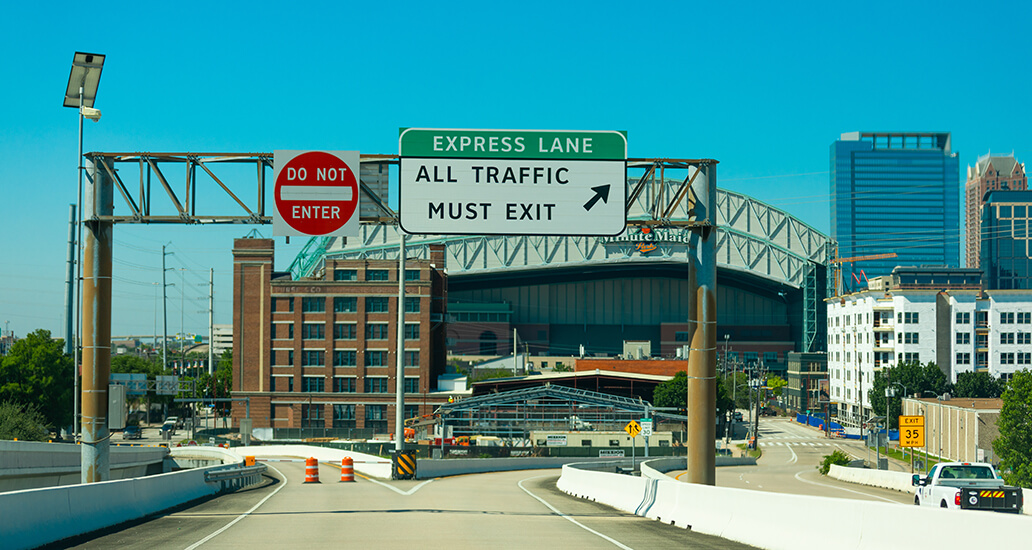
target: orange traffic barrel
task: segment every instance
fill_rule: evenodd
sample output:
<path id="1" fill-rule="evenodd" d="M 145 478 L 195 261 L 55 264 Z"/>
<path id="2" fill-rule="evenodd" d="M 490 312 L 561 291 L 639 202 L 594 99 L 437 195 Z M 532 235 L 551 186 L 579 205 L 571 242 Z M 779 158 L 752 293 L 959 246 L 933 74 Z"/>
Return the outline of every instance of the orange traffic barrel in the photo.
<path id="1" fill-rule="evenodd" d="M 346 457 L 342 459 L 341 471 L 341 475 L 340 482 L 355 482 L 354 476 L 353 459 L 350 457 Z"/>
<path id="2" fill-rule="evenodd" d="M 318 461 L 314 458 L 308 458 L 306 461 L 306 470 L 304 483 L 319 483 Z"/>
<path id="3" fill-rule="evenodd" d="M 255 456 L 245 456 L 245 458 L 244 463 L 245 467 L 254 466 L 256 461 L 256 460 Z"/>

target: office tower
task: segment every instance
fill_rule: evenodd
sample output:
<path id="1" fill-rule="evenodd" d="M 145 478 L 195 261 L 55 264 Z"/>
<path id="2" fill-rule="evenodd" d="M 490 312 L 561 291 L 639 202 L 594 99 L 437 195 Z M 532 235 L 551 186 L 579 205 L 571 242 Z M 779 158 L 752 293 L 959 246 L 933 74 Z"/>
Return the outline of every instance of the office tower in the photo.
<path id="1" fill-rule="evenodd" d="M 896 253 L 897 257 L 855 261 L 843 265 L 843 282 L 889 275 L 895 266 L 960 266 L 959 175 L 959 156 L 950 149 L 951 134 L 942 132 L 849 132 L 831 145 L 830 176 L 832 199 L 831 235 L 838 243 L 839 258 L 858 257 Z"/>
<path id="2" fill-rule="evenodd" d="M 965 190 L 965 232 L 966 236 L 965 249 L 966 267 L 978 268 L 981 255 L 980 225 L 982 218 L 982 206 L 987 192 L 998 190 L 1020 191 L 1027 190 L 1027 178 L 1023 165 L 1017 162 L 1013 154 L 1003 156 L 984 155 L 979 157 L 974 167 L 968 166 Z"/>
<path id="3" fill-rule="evenodd" d="M 1015 191 L 993 190 L 986 193 L 981 209 L 981 252 L 980 263 L 987 289 L 1032 289 L 1032 257 L 1028 240 L 1030 236 L 1028 225 L 1032 222 L 1032 191 Z"/>

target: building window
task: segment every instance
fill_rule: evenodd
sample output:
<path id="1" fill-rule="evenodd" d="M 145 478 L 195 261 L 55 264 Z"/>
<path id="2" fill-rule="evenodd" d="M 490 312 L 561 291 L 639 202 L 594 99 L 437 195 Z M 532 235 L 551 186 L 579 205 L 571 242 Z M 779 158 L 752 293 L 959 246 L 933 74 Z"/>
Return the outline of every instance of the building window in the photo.
<path id="1" fill-rule="evenodd" d="M 369 367 L 378 367 L 387 366 L 387 351 L 371 351 L 367 350 L 364 355 L 365 359 L 365 362 L 364 366 Z"/>
<path id="2" fill-rule="evenodd" d="M 966 365 L 970 364 L 971 358 L 969 353 L 956 353 L 956 363 L 959 365 Z"/>
<path id="3" fill-rule="evenodd" d="M 1028 345 L 1032 344 L 1032 333 L 1017 333 L 1017 339 L 1016 343 L 1019 344 Z"/>
<path id="4" fill-rule="evenodd" d="M 405 281 L 420 281 L 420 270 L 415 270 L 405 269 Z"/>
<path id="5" fill-rule="evenodd" d="M 316 313 L 321 312 L 325 312 L 325 297 L 304 297 L 302 300 L 302 312 L 311 312 Z"/>
<path id="6" fill-rule="evenodd" d="M 356 350 L 335 350 L 333 353 L 333 362 L 334 366 L 343 367 L 351 367 L 356 366 Z"/>
<path id="7" fill-rule="evenodd" d="M 365 405 L 365 428 L 370 429 L 376 432 L 382 433 L 387 431 L 388 424 L 387 419 L 387 405 Z"/>
<path id="8" fill-rule="evenodd" d="M 492 332 L 486 331 L 481 333 L 479 340 L 479 351 L 481 355 L 497 355 L 497 336 Z"/>
<path id="9" fill-rule="evenodd" d="M 903 343 L 908 344 L 919 344 L 919 333 L 913 332 L 909 332 L 904 334 L 904 338 Z"/>
<path id="10" fill-rule="evenodd" d="M 302 326 L 302 338 L 308 340 L 321 340 L 325 338 L 325 325 L 323 324 L 304 323 Z"/>
<path id="11" fill-rule="evenodd" d="M 404 325 L 404 339 L 409 340 L 417 340 L 421 337 L 419 333 L 420 325 L 418 324 L 410 324 L 408 323 Z"/>
<path id="12" fill-rule="evenodd" d="M 288 350 L 287 355 L 288 360 L 287 365 L 289 366 L 293 366 L 294 364 L 294 350 Z"/>
<path id="13" fill-rule="evenodd" d="M 956 345 L 970 345 L 970 333 L 962 333 L 958 332 L 956 335 Z"/>
<path id="14" fill-rule="evenodd" d="M 915 353 L 903 353 L 903 361 L 909 363 L 915 363 L 920 364 L 920 358 L 919 353 L 913 352 Z"/>
<path id="15" fill-rule="evenodd" d="M 1014 344 L 1014 333 L 1000 333 L 1000 344 Z"/>
<path id="16" fill-rule="evenodd" d="M 975 314 L 976 324 L 976 328 L 982 328 L 988 326 L 988 311 L 976 311 Z"/>
<path id="17" fill-rule="evenodd" d="M 405 297 L 405 313 L 420 313 L 420 297 Z"/>
<path id="18" fill-rule="evenodd" d="M 389 281 L 389 270 L 370 269 L 365 271 L 366 277 L 366 281 Z"/>
<path id="19" fill-rule="evenodd" d="M 325 378 L 320 376 L 302 376 L 302 392 L 325 392 Z"/>
<path id="20" fill-rule="evenodd" d="M 1017 323 L 1022 324 L 1032 324 L 1032 312 L 1017 312 Z"/>
<path id="21" fill-rule="evenodd" d="M 411 419 L 420 416 L 419 409 L 419 405 L 404 405 L 404 413 L 403 417 L 407 419 Z"/>
<path id="22" fill-rule="evenodd" d="M 956 324 L 970 324 L 970 312 L 956 312 Z"/>
<path id="23" fill-rule="evenodd" d="M 675 342 L 690 342 L 690 333 L 686 331 L 676 331 L 675 334 Z"/>
<path id="24" fill-rule="evenodd" d="M 404 387 L 403 389 L 404 393 L 419 393 L 419 377 L 404 377 Z"/>
<path id="25" fill-rule="evenodd" d="M 1024 365 L 1032 365 L 1032 352 L 1020 352 L 1016 354 L 1017 364 Z"/>
<path id="26" fill-rule="evenodd" d="M 352 313 L 357 312 L 357 297 L 333 297 L 333 307 L 335 313 Z"/>
<path id="27" fill-rule="evenodd" d="M 750 366 L 755 365 L 758 361 L 759 356 L 758 352 L 744 352 L 744 360 L 745 364 Z"/>
<path id="28" fill-rule="evenodd" d="M 385 377 L 365 377 L 365 393 L 388 393 L 388 379 Z"/>
<path id="29" fill-rule="evenodd" d="M 352 323 L 334 323 L 334 339 L 343 340 L 354 340 L 357 336 L 357 331 L 356 324 Z"/>
<path id="30" fill-rule="evenodd" d="M 988 334 L 976 334 L 976 347 L 980 348 L 984 348 L 988 347 Z"/>
<path id="31" fill-rule="evenodd" d="M 389 298 L 385 297 L 365 297 L 366 313 L 384 313 L 388 312 L 388 308 Z"/>
<path id="32" fill-rule="evenodd" d="M 356 270 L 338 269 L 334 271 L 334 281 L 357 281 L 357 274 Z"/>
<path id="33" fill-rule="evenodd" d="M 302 366 L 324 366 L 325 362 L 324 361 L 325 352 L 322 350 L 302 350 Z"/>
<path id="34" fill-rule="evenodd" d="M 294 312 L 294 297 L 277 297 L 272 299 L 272 312 Z"/>
<path id="35" fill-rule="evenodd" d="M 302 404 L 301 417 L 302 428 L 324 428 L 325 426 L 323 415 L 324 406 L 321 404 Z"/>
<path id="36" fill-rule="evenodd" d="M 919 312 L 905 312 L 903 315 L 905 324 L 919 324 Z"/>
<path id="37" fill-rule="evenodd" d="M 388 324 L 384 323 L 368 323 L 366 327 L 365 335 L 366 339 L 377 340 L 384 340 L 388 338 Z"/>
<path id="38" fill-rule="evenodd" d="M 1014 324 L 1015 316 L 1014 312 L 1000 312 L 1000 320 L 1001 324 Z"/>
<path id="39" fill-rule="evenodd" d="M 1015 360 L 1014 353 L 1000 353 L 1000 361 L 1001 365 L 1010 365 L 1014 364 Z"/>
<path id="40" fill-rule="evenodd" d="M 333 378 L 333 392 L 338 393 L 354 393 L 356 390 L 356 379 L 353 377 L 342 377 L 338 376 Z"/>
<path id="41" fill-rule="evenodd" d="M 339 404 L 333 404 L 333 428 L 356 428 L 355 417 L 355 405 Z"/>
<path id="42" fill-rule="evenodd" d="M 404 367 L 419 367 L 419 351 L 404 351 Z"/>

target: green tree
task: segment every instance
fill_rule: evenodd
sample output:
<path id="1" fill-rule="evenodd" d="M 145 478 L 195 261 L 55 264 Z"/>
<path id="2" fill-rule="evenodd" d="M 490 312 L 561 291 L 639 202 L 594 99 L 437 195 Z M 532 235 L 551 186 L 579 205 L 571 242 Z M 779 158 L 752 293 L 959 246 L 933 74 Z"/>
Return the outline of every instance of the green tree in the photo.
<path id="1" fill-rule="evenodd" d="M 654 390 L 652 402 L 655 407 L 672 407 L 683 411 L 687 406 L 687 375 L 686 371 L 681 371 L 676 373 L 674 377 L 667 381 L 658 384 Z"/>
<path id="2" fill-rule="evenodd" d="M 1032 371 L 1022 370 L 1015 373 L 1008 383 L 1002 395 L 1003 404 L 998 422 L 1000 436 L 993 442 L 993 448 L 1000 461 L 1003 476 L 1008 483 L 1025 487 L 1032 487 Z"/>
<path id="3" fill-rule="evenodd" d="M 766 385 L 772 392 L 775 397 L 780 397 L 783 389 L 787 384 L 786 380 L 777 375 L 772 375 L 767 378 Z"/>
<path id="4" fill-rule="evenodd" d="M 654 391 L 652 403 L 657 407 L 672 407 L 684 411 L 687 407 L 687 397 L 688 379 L 686 371 L 679 371 L 673 378 L 658 385 Z M 716 415 L 721 416 L 733 409 L 733 402 L 727 392 L 722 379 L 716 378 Z"/>
<path id="5" fill-rule="evenodd" d="M 921 396 L 926 392 L 932 392 L 936 395 L 940 395 L 953 389 L 948 379 L 933 361 L 923 365 L 916 362 L 905 362 L 898 365 L 884 369 L 875 375 L 869 397 L 873 412 L 877 416 L 888 416 L 889 428 L 896 428 L 898 423 L 898 417 L 902 412 L 902 398 L 904 394 Z M 888 410 L 886 410 L 887 401 L 885 394 L 886 388 L 892 386 L 895 396 L 888 399 Z"/>
<path id="6" fill-rule="evenodd" d="M 148 360 L 142 357 L 135 355 L 126 354 L 116 356 L 111 359 L 111 373 L 133 373 L 146 374 L 149 379 L 154 379 L 155 376 L 163 374 L 163 370 L 157 362 Z"/>
<path id="7" fill-rule="evenodd" d="M 1 402 L 0 407 L 0 440 L 43 441 L 48 434 L 47 419 L 33 406 L 12 402 Z"/>
<path id="8" fill-rule="evenodd" d="M 953 393 L 955 397 L 978 398 L 997 398 L 1001 396 L 1006 387 L 1005 383 L 1001 380 L 992 376 L 987 372 L 965 372 L 958 374 Z"/>
<path id="9" fill-rule="evenodd" d="M 0 362 L 0 400 L 35 407 L 43 413 L 49 429 L 70 425 L 72 421 L 73 389 L 73 359 L 63 353 L 63 339 L 51 339 L 51 333 L 43 329 L 38 329 L 12 345 L 8 353 Z"/>

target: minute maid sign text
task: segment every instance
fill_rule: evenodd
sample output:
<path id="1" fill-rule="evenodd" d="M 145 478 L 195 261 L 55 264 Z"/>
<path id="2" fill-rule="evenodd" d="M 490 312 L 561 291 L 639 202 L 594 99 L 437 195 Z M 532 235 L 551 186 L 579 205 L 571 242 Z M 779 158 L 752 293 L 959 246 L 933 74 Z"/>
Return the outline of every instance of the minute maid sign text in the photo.
<path id="1" fill-rule="evenodd" d="M 619 131 L 403 129 L 399 141 L 401 158 L 399 200 L 401 225 L 405 232 L 415 234 L 475 234 L 616 236 L 624 231 L 626 220 L 626 136 Z"/>
<path id="2" fill-rule="evenodd" d="M 666 229 L 643 227 L 637 232 L 633 233 L 629 232 L 623 235 L 601 240 L 606 244 L 612 244 L 633 243 L 636 250 L 643 254 L 650 252 L 658 248 L 659 243 L 672 243 L 689 244 L 692 234 L 688 231 L 683 231 L 676 229 Z"/>

